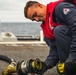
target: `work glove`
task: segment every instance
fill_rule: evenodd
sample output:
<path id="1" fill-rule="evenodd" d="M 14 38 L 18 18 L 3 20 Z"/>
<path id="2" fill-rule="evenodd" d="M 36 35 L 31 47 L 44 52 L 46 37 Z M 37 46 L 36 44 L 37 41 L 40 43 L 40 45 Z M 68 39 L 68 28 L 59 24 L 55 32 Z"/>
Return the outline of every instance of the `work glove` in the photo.
<path id="1" fill-rule="evenodd" d="M 68 61 L 68 60 L 64 63 L 58 63 L 57 66 L 57 70 L 59 74 L 70 75 L 76 75 L 76 62 L 74 61 Z"/>
<path id="2" fill-rule="evenodd" d="M 19 61 L 17 65 L 17 73 L 20 75 L 28 75 L 28 73 L 43 74 L 47 69 L 47 64 L 46 66 L 45 62 L 43 62 L 39 59 L 38 58 L 34 60 L 33 59 L 27 60 L 29 61 L 26 61 L 22 60 L 24 61 Z"/>
<path id="3" fill-rule="evenodd" d="M 57 70 L 59 74 L 64 74 L 64 65 L 66 64 L 62 63 L 59 62 L 57 65 Z"/>

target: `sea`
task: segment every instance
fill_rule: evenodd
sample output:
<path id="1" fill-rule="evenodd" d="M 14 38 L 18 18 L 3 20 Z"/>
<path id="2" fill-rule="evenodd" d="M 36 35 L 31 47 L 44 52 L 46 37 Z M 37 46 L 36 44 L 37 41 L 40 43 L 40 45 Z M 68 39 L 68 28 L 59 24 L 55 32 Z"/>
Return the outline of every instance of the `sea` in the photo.
<path id="1" fill-rule="evenodd" d="M 12 32 L 15 36 L 19 36 L 30 35 L 39 35 L 40 33 L 41 28 L 40 25 L 42 23 L 38 23 L 26 22 L 1 22 L 0 25 L 0 33 L 5 32 Z"/>

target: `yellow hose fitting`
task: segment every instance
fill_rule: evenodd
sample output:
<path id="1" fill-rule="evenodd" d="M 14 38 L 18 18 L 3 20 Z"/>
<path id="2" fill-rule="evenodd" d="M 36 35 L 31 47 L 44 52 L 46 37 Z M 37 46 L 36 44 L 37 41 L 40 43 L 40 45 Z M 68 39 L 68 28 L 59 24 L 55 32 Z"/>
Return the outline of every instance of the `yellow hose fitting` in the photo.
<path id="1" fill-rule="evenodd" d="M 16 65 L 12 63 L 6 67 L 5 70 L 2 71 L 2 75 L 8 75 L 12 73 L 16 73 Z"/>

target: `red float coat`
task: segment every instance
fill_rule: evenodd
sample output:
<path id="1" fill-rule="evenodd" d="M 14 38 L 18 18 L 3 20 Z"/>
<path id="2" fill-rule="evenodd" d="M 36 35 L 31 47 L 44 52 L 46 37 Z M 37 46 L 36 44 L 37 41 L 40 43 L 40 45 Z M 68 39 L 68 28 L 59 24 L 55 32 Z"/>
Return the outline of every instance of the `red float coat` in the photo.
<path id="1" fill-rule="evenodd" d="M 75 5 L 76 4 L 76 0 L 74 0 Z"/>
<path id="2" fill-rule="evenodd" d="M 48 4 L 47 3 L 47 7 L 46 18 L 45 23 L 44 21 L 41 25 L 43 32 L 44 36 L 49 39 L 54 39 L 54 32 L 53 31 L 56 26 L 61 25 L 59 23 L 55 23 L 53 20 L 53 13 L 56 6 L 61 2 L 63 1 L 55 1 L 57 2 L 52 2 Z"/>

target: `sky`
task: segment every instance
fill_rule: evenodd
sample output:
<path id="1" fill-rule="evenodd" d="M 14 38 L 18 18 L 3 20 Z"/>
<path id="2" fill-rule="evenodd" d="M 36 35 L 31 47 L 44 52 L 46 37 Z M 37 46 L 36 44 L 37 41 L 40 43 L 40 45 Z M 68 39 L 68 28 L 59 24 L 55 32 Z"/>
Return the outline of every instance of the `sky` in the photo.
<path id="1" fill-rule="evenodd" d="M 0 0 L 0 21 L 3 22 L 33 22 L 30 20 L 25 18 L 24 15 L 24 10 L 23 12 L 24 6 L 25 6 L 27 1 L 30 1 L 28 0 Z M 50 2 L 57 1 L 55 0 L 34 0 L 37 1 L 45 5 Z"/>

